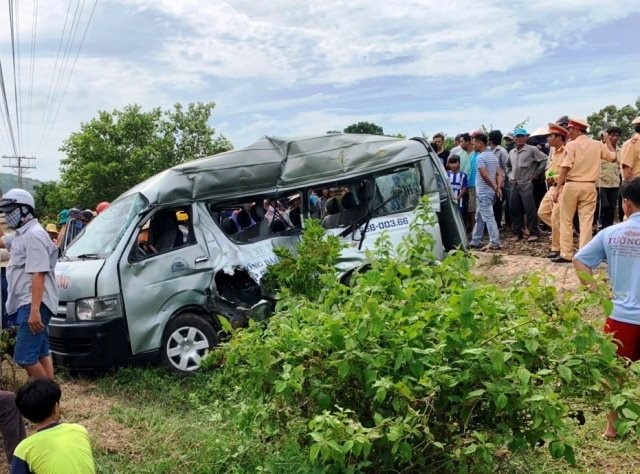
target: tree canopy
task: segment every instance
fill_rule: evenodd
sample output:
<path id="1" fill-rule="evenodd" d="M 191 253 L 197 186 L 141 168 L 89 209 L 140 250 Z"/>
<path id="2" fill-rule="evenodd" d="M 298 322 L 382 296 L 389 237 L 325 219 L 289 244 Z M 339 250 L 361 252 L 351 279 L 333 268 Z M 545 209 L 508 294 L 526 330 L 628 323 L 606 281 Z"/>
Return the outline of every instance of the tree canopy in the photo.
<path id="1" fill-rule="evenodd" d="M 349 126 L 344 129 L 344 133 L 367 134 L 379 135 L 383 135 L 383 128 L 371 122 L 363 121 L 356 123 Z"/>
<path id="2" fill-rule="evenodd" d="M 636 117 L 640 116 L 640 97 L 638 97 L 634 105 L 627 105 L 618 109 L 615 105 L 609 105 L 598 111 L 588 116 L 587 120 L 589 124 L 591 135 L 596 139 L 600 132 L 611 126 L 616 126 L 620 127 L 622 132 L 621 137 L 621 141 L 627 140 L 633 133 L 633 129 L 630 122 Z"/>
<path id="3" fill-rule="evenodd" d="M 177 104 L 170 110 L 162 111 L 159 107 L 145 112 L 136 104 L 126 106 L 123 110 L 99 111 L 97 117 L 81 125 L 81 131 L 72 133 L 65 141 L 60 149 L 66 156 L 61 160 L 59 192 L 65 203 L 70 206 L 79 205 L 92 208 L 101 201 L 110 201 L 131 187 L 157 173 L 172 166 L 198 158 L 230 150 L 233 146 L 224 136 L 215 134 L 215 130 L 207 124 L 216 104 L 212 103 L 190 103 L 187 107 Z"/>

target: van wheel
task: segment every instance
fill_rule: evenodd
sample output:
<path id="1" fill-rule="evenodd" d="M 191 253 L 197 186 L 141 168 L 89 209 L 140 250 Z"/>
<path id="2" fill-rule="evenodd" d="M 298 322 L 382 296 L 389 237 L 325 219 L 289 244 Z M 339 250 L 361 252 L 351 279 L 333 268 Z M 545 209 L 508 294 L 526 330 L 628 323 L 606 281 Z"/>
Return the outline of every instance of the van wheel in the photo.
<path id="1" fill-rule="evenodd" d="M 204 357 L 208 354 L 210 349 L 218 345 L 218 341 L 215 330 L 211 323 L 202 317 L 192 313 L 184 313 L 171 320 L 165 329 L 161 354 L 163 365 L 173 372 L 181 374 L 195 372 L 199 367 Z"/>

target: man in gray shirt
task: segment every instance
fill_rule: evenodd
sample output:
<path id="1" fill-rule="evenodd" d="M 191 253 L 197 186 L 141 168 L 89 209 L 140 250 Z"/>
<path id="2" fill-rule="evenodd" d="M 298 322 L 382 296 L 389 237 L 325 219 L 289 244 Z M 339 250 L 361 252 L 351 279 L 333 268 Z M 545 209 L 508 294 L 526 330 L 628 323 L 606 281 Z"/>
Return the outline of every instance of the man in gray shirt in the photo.
<path id="1" fill-rule="evenodd" d="M 46 377 L 53 378 L 53 364 L 49 349 L 48 326 L 51 317 L 55 314 L 58 304 L 58 292 L 54 272 L 58 254 L 56 246 L 35 217 L 35 206 L 33 198 L 27 191 L 20 189 L 12 189 L 3 195 L 0 201 L 0 211 L 5 213 L 7 225 L 16 231 L 10 240 L 8 235 L 0 239 L 0 247 L 6 247 L 11 252 L 11 259 L 7 269 L 8 293 L 6 305 L 8 314 L 17 313 L 18 331 L 14 356 L 14 360 L 26 370 L 29 377 Z M 4 235 L 0 229 L 0 238 Z"/>
<path id="2" fill-rule="evenodd" d="M 526 130 L 522 128 L 516 128 L 514 132 L 516 146 L 510 151 L 506 166 L 506 170 L 510 183 L 510 201 L 509 205 L 513 231 L 517 240 L 523 239 L 524 223 L 522 218 L 526 215 L 529 236 L 527 240 L 533 242 L 539 239 L 537 207 L 534 195 L 533 179 L 543 174 L 547 163 L 547 156 L 536 147 L 526 144 L 527 136 Z"/>

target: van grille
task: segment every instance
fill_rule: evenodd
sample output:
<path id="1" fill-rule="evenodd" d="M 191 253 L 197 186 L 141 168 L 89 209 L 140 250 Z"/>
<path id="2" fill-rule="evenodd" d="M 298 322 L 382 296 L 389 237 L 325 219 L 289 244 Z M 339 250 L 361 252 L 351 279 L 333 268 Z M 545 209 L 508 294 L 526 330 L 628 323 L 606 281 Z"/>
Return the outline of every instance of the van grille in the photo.
<path id="1" fill-rule="evenodd" d="M 92 347 L 91 339 L 87 338 L 70 338 L 66 340 L 58 337 L 50 336 L 49 339 L 49 343 L 50 347 L 54 352 L 65 353 L 85 354 L 90 352 Z"/>

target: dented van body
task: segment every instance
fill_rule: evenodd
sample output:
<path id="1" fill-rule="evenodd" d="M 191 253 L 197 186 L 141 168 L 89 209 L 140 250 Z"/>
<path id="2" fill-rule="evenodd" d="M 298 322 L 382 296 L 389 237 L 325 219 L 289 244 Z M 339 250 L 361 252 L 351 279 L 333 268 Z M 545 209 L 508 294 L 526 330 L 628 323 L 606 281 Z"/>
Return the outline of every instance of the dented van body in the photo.
<path id="1" fill-rule="evenodd" d="M 92 222 L 67 249 L 55 268 L 61 301 L 50 326 L 50 344 L 55 362 L 74 371 L 106 369 L 125 365 L 136 359 L 160 360 L 176 373 L 196 371 L 209 349 L 217 344 L 223 318 L 238 325 L 265 300 L 259 283 L 269 264 L 276 261 L 274 249 L 279 246 L 296 247 L 307 219 L 320 218 L 328 232 L 341 236 L 347 245 L 340 258 L 339 267 L 344 276 L 366 264 L 365 250 L 373 246 L 378 235 L 385 231 L 395 245 L 408 233 L 420 198 L 426 195 L 438 219 L 435 224 L 425 226 L 435 239 L 435 253 L 440 258 L 454 248 L 468 248 L 464 227 L 441 163 L 426 141 L 366 135 L 331 134 L 293 139 L 265 137 L 246 148 L 189 162 L 161 172 L 123 194 Z"/>

